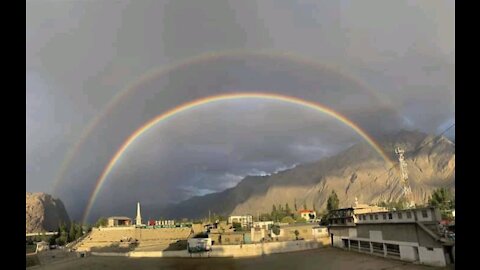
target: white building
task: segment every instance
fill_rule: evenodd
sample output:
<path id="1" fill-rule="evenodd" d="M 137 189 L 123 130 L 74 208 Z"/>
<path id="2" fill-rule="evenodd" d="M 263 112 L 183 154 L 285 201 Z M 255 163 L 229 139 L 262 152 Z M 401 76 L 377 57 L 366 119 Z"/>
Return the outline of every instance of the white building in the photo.
<path id="1" fill-rule="evenodd" d="M 337 209 L 332 214 L 330 221 L 329 229 L 332 246 L 343 248 L 354 251 L 364 252 L 375 255 L 435 266 L 445 266 L 453 261 L 453 249 L 454 242 L 443 237 L 440 232 L 440 225 L 441 215 L 439 210 L 434 208 L 422 208 L 383 212 L 371 212 L 359 214 L 355 214 L 353 208 Z"/>
<path id="2" fill-rule="evenodd" d="M 307 221 L 314 221 L 316 218 L 316 212 L 313 210 L 302 210 L 300 211 L 299 212 L 301 217 L 305 219 Z"/>
<path id="3" fill-rule="evenodd" d="M 132 224 L 132 222 L 130 218 L 126 217 L 120 217 L 116 216 L 114 217 L 110 217 L 106 220 L 108 221 L 107 226 L 110 227 L 127 226 L 131 226 Z"/>
<path id="4" fill-rule="evenodd" d="M 240 223 L 242 227 L 252 227 L 253 223 L 253 217 L 250 215 L 244 215 L 242 216 L 229 216 L 228 221 L 229 224 L 238 223 Z"/>
<path id="5" fill-rule="evenodd" d="M 269 230 L 270 228 L 274 223 L 273 221 L 260 221 L 258 222 L 253 222 L 253 227 L 256 228 L 266 229 Z"/>

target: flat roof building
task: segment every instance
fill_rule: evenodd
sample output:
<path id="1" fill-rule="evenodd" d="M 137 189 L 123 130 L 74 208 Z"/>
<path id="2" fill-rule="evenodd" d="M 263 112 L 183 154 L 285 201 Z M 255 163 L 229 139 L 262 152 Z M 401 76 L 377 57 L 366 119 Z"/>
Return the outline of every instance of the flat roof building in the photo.
<path id="1" fill-rule="evenodd" d="M 114 217 L 109 217 L 108 220 L 107 226 L 109 227 L 126 226 L 130 226 L 132 225 L 132 221 L 130 218 L 121 216 L 112 216 Z"/>
<path id="2" fill-rule="evenodd" d="M 444 266 L 453 262 L 452 249 L 455 243 L 442 236 L 440 229 L 441 214 L 439 210 L 431 207 L 390 211 L 369 212 L 363 211 L 355 213 L 355 209 L 352 207 L 333 211 L 332 216 L 329 220 L 329 230 L 332 246 L 343 248 L 354 251 L 364 252 L 375 255 L 436 266 Z"/>
<path id="3" fill-rule="evenodd" d="M 251 227 L 253 224 L 253 219 L 252 215 L 242 215 L 240 216 L 229 216 L 228 221 L 229 224 L 237 223 L 241 224 L 241 227 Z"/>

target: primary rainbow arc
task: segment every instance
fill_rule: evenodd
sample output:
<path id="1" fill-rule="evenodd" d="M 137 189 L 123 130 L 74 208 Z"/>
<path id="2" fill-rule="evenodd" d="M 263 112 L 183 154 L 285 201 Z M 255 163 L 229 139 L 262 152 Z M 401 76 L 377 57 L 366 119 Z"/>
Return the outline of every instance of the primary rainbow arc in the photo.
<path id="1" fill-rule="evenodd" d="M 97 181 L 93 192 L 88 202 L 87 208 L 85 210 L 83 218 L 84 224 L 88 217 L 95 201 L 107 177 L 123 154 L 131 144 L 139 138 L 143 134 L 158 123 L 171 117 L 177 114 L 199 106 L 215 102 L 239 99 L 263 99 L 281 101 L 302 106 L 308 108 L 321 112 L 333 117 L 346 125 L 352 129 L 374 148 L 379 155 L 383 158 L 390 168 L 393 163 L 385 153 L 377 142 L 357 125 L 340 113 L 333 110 L 321 104 L 314 102 L 305 100 L 295 97 L 271 93 L 251 92 L 247 93 L 235 93 L 211 96 L 195 100 L 181 105 L 159 115 L 146 123 L 129 136 L 112 158 L 101 174 Z"/>

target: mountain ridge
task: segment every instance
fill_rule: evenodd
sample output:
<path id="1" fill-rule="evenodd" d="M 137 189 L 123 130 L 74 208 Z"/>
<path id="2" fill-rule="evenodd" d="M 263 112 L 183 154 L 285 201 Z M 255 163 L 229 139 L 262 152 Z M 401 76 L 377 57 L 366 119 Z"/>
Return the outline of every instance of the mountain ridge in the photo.
<path id="1" fill-rule="evenodd" d="M 335 190 L 339 197 L 341 206 L 348 206 L 353 204 L 356 196 L 362 203 L 374 203 L 385 200 L 395 200 L 401 197 L 398 166 L 387 168 L 384 161 L 372 147 L 366 143 L 358 143 L 335 155 L 266 176 L 247 176 L 239 182 L 236 186 L 223 191 L 202 196 L 196 196 L 176 204 L 160 208 L 155 211 L 153 206 L 148 207 L 157 215 L 170 218 L 181 218 L 185 217 L 196 218 L 208 216 L 209 212 L 223 215 L 236 214 L 255 214 L 270 212 L 273 205 L 289 203 L 292 207 L 296 201 L 298 208 L 306 203 L 308 208 L 323 209 L 326 205 L 326 201 L 331 190 Z M 417 131 L 409 131 L 403 130 L 394 134 L 385 135 L 379 140 L 387 155 L 393 161 L 397 160 L 394 151 L 394 146 L 401 146 L 405 151 L 405 159 L 408 165 L 408 171 L 413 194 L 416 202 L 425 203 L 433 189 L 440 186 L 455 187 L 455 144 L 443 136 L 433 136 Z"/>

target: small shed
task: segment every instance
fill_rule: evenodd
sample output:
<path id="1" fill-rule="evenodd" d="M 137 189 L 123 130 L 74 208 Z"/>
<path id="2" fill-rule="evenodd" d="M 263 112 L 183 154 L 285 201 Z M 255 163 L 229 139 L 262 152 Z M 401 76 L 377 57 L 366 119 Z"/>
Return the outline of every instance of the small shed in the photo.
<path id="1" fill-rule="evenodd" d="M 130 226 L 132 225 L 132 221 L 131 219 L 127 217 L 118 216 L 108 217 L 108 227 L 128 226 Z"/>

